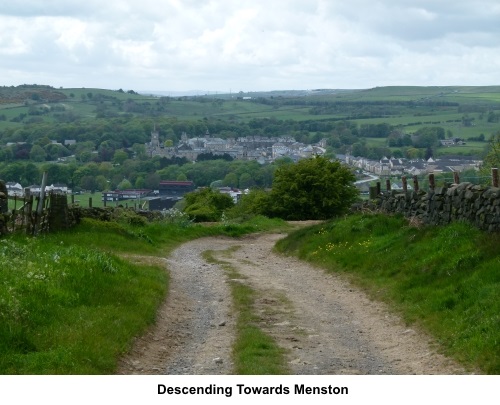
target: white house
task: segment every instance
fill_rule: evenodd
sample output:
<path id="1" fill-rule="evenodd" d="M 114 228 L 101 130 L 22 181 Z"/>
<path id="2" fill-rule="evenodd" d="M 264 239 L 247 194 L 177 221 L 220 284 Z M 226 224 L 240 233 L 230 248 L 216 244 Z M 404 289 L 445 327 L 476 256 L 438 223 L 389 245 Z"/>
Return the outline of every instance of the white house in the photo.
<path id="1" fill-rule="evenodd" d="M 24 195 L 24 191 L 21 185 L 21 184 L 14 182 L 7 182 L 6 184 L 7 192 L 9 196 L 23 197 Z"/>
<path id="2" fill-rule="evenodd" d="M 68 185 L 56 183 L 49 186 L 46 186 L 45 190 L 47 191 L 45 192 L 50 192 L 64 194 L 68 194 L 68 192 L 71 192 L 70 188 L 69 190 L 67 186 Z"/>

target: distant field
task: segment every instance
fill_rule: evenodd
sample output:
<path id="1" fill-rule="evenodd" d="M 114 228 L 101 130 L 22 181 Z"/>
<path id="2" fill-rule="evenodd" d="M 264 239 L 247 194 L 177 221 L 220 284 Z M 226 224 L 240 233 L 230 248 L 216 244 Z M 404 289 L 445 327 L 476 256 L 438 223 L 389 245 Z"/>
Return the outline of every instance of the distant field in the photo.
<path id="1" fill-rule="evenodd" d="M 88 208 L 90 203 L 90 199 L 92 199 L 92 207 L 104 207 L 104 204 L 102 200 L 102 192 L 96 192 L 94 193 L 88 193 L 78 194 L 73 196 L 75 203 L 84 208 Z M 138 206 L 144 204 L 144 200 L 125 200 L 117 202 L 110 202 L 108 201 L 106 205 L 109 207 L 116 207 L 120 205 L 124 207 L 133 207 Z M 12 199 L 9 199 L 8 209 L 11 210 L 15 208 L 18 209 L 23 205 L 22 199 L 18 200 L 17 202 Z M 72 196 L 68 194 L 68 203 L 71 204 Z"/>
<path id="2" fill-rule="evenodd" d="M 389 86 L 362 90 L 283 91 L 204 95 L 193 97 L 160 97 L 131 94 L 124 91 L 87 88 L 52 89 L 57 101 L 45 104 L 53 110 L 41 115 L 29 115 L 29 107 L 24 102 L 35 108 L 45 105 L 30 98 L 16 104 L 10 99 L 9 103 L 0 104 L 0 116 L 5 115 L 5 120 L 0 121 L 0 131 L 9 128 L 21 128 L 25 124 L 11 121 L 25 114 L 24 123 L 42 120 L 49 123 L 58 121 L 69 122 L 80 119 L 91 120 L 98 116 L 109 117 L 125 115 L 139 117 L 174 117 L 182 120 L 198 122 L 207 119 L 218 119 L 242 123 L 257 119 L 269 118 L 285 121 L 311 121 L 348 120 L 359 125 L 385 123 L 400 127 L 409 134 L 425 126 L 441 126 L 454 137 L 467 139 L 484 135 L 486 139 L 500 128 L 500 123 L 487 122 L 489 111 L 500 115 L 500 86 L 477 87 L 449 86 L 418 87 L 414 86 Z M 462 123 L 464 116 L 472 119 L 472 125 L 465 127 Z M 482 149 L 481 145 L 467 144 L 475 151 Z M 265 103 L 259 102 L 259 97 L 264 99 Z M 250 96 L 249 100 L 242 99 Z M 22 94 L 29 96 L 29 92 Z"/>
<path id="3" fill-rule="evenodd" d="M 442 155 L 467 155 L 474 154 L 479 156 L 483 153 L 487 143 L 482 142 L 467 142 L 467 145 L 461 145 L 441 147 L 435 149 L 437 156 Z"/>
<path id="4" fill-rule="evenodd" d="M 436 156 L 448 155 L 462 155 L 469 156 L 473 155 L 477 157 L 481 156 L 487 144 L 486 142 L 474 142 L 470 141 L 465 144 L 467 145 L 445 146 L 441 146 L 434 148 L 434 152 Z M 387 138 L 366 138 L 366 145 L 369 147 L 387 147 Z M 390 151 L 400 150 L 400 147 L 390 147 Z"/>
<path id="5" fill-rule="evenodd" d="M 77 204 L 84 208 L 89 207 L 89 200 L 92 199 L 92 207 L 104 207 L 104 203 L 102 200 L 102 192 L 96 192 L 94 193 L 85 193 L 74 195 L 75 204 Z M 124 207 L 135 207 L 135 205 L 144 204 L 144 200 L 125 200 L 117 202 L 112 202 L 108 201 L 105 206 L 112 207 L 116 207 L 120 205 Z M 71 197 L 72 196 L 68 195 L 68 203 L 71 203 Z"/>
<path id="6" fill-rule="evenodd" d="M 500 103 L 500 86 L 469 87 L 465 86 L 433 86 L 429 87 L 417 86 L 388 86 L 369 89 L 322 96 L 317 97 L 324 100 L 363 101 L 423 101 L 427 100 L 466 103 Z"/>

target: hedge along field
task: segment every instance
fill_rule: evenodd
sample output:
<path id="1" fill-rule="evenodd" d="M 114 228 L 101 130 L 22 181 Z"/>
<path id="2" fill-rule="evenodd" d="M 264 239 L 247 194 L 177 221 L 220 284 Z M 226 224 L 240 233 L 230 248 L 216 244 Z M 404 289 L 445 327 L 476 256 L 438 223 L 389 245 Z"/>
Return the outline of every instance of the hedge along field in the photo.
<path id="1" fill-rule="evenodd" d="M 500 250 L 500 234 L 485 233 L 465 223 L 456 223 L 443 227 L 411 227 L 403 217 L 380 215 L 363 215 L 359 214 L 332 221 L 306 229 L 295 231 L 276 245 L 279 251 L 294 255 L 323 267 L 328 271 L 343 273 L 355 283 L 366 289 L 373 297 L 390 303 L 396 312 L 400 312 L 408 324 L 417 324 L 433 335 L 446 353 L 472 369 L 479 368 L 483 373 L 500 374 Z"/>

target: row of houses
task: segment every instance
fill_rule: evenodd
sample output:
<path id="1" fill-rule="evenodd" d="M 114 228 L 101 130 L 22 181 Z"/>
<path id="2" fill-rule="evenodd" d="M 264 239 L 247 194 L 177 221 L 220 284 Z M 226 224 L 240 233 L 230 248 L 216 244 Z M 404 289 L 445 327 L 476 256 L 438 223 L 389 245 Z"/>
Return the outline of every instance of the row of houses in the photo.
<path id="1" fill-rule="evenodd" d="M 308 145 L 298 142 L 291 136 L 273 137 L 253 136 L 223 139 L 217 137 L 213 137 L 207 132 L 204 137 L 200 137 L 188 138 L 187 133 L 182 134 L 180 142 L 176 146 L 166 147 L 160 142 L 159 133 L 156 129 L 151 132 L 151 141 L 146 144 L 147 153 L 152 157 L 157 156 L 170 158 L 177 157 L 184 157 L 191 161 L 196 161 L 198 156 L 205 153 L 211 153 L 215 155 L 222 155 L 226 154 L 235 159 L 246 160 L 255 160 L 262 164 L 271 162 L 280 157 L 289 157 L 295 161 L 313 156 L 322 155 L 326 152 L 326 139 L 315 145 Z"/>
<path id="2" fill-rule="evenodd" d="M 69 140 L 64 140 L 63 143 L 58 142 L 57 140 L 50 140 L 50 143 L 54 145 L 67 146 L 75 145 L 77 142 L 76 140 L 72 139 L 67 139 Z M 18 145 L 24 145 L 28 143 L 26 142 L 7 142 L 5 146 L 8 147 Z"/>
<path id="3" fill-rule="evenodd" d="M 41 185 L 31 185 L 27 187 L 23 187 L 20 183 L 12 182 L 7 182 L 6 185 L 7 191 L 9 196 L 14 197 L 24 197 L 25 193 L 25 190 L 29 190 L 30 194 L 35 196 L 41 193 Z M 45 187 L 45 192 L 48 192 L 62 194 L 71 194 L 71 190 L 66 186 L 68 185 L 56 183 Z"/>
<path id="4" fill-rule="evenodd" d="M 340 157 L 348 166 L 351 166 L 379 176 L 421 175 L 431 173 L 462 172 L 469 169 L 478 170 L 483 162 L 479 160 L 459 159 L 436 159 L 432 158 L 426 159 L 419 159 L 389 158 L 385 157 L 378 161 L 372 160 L 362 157 L 356 157 L 348 155 Z"/>

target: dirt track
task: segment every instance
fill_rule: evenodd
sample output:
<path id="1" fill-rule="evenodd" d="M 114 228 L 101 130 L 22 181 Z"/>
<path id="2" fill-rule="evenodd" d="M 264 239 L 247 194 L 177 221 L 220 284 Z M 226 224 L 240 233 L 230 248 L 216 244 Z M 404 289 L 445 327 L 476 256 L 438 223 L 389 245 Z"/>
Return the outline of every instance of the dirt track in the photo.
<path id="1" fill-rule="evenodd" d="M 259 293 L 255 310 L 260 316 L 260 326 L 286 350 L 290 374 L 464 374 L 465 370 L 440 354 L 430 338 L 417 330 L 406 326 L 381 303 L 371 301 L 363 292 L 352 286 L 339 276 L 330 274 L 298 260 L 273 253 L 272 248 L 282 234 L 250 235 L 238 240 L 226 238 L 205 238 L 186 243 L 179 248 L 164 262 L 171 273 L 171 286 L 168 298 L 159 311 L 156 325 L 135 342 L 134 348 L 120 363 L 118 374 L 177 374 L 200 375 L 232 374 L 231 348 L 234 337 L 234 320 L 227 276 L 218 265 L 205 263 L 200 254 L 207 250 L 218 251 L 217 257 L 235 267 L 246 279 L 238 281 L 247 283 Z M 226 250 L 233 246 L 240 246 L 229 254 Z"/>

